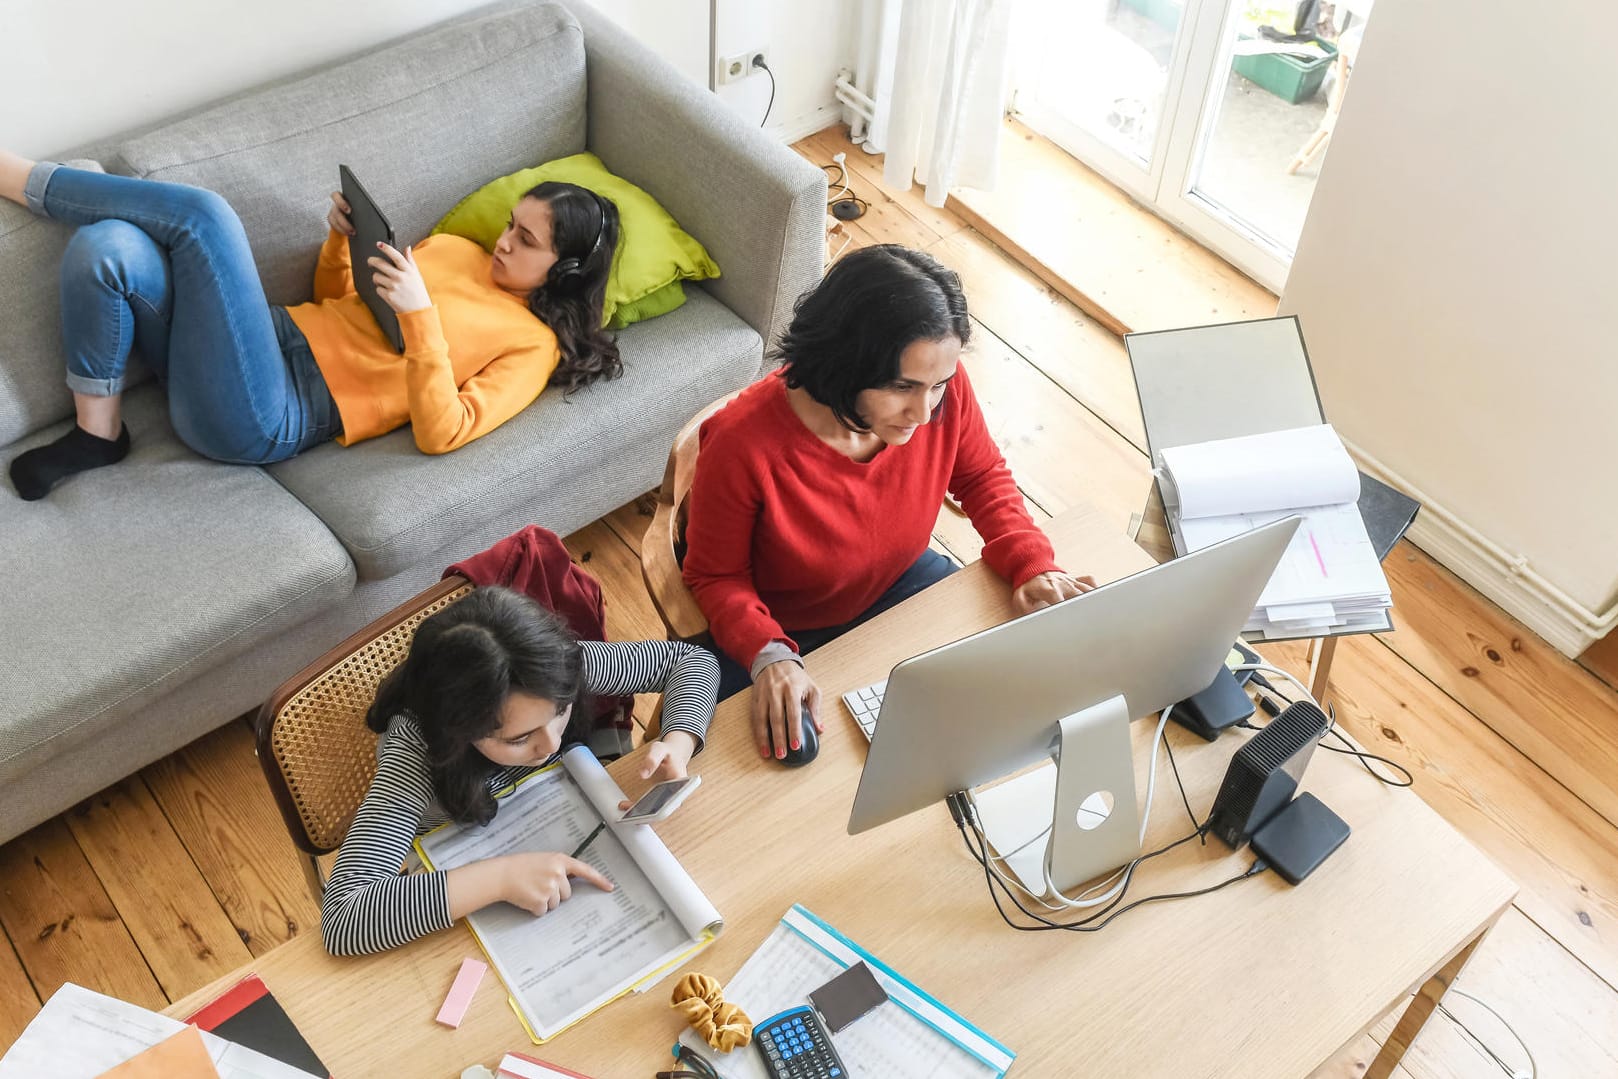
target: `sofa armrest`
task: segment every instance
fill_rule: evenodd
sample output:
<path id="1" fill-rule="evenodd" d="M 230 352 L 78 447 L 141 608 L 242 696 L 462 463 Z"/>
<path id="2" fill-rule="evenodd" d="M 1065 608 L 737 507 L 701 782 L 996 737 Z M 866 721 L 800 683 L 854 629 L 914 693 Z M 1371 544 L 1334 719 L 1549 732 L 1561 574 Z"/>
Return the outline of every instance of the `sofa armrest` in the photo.
<path id="1" fill-rule="evenodd" d="M 681 225 L 700 241 L 719 264 L 723 276 L 704 287 L 758 331 L 769 347 L 789 322 L 796 298 L 816 284 L 824 271 L 827 181 L 824 172 L 734 114 L 709 91 L 696 85 L 593 8 L 580 3 L 570 7 L 584 30 L 587 72 L 588 146 L 615 172 L 652 193 Z"/>

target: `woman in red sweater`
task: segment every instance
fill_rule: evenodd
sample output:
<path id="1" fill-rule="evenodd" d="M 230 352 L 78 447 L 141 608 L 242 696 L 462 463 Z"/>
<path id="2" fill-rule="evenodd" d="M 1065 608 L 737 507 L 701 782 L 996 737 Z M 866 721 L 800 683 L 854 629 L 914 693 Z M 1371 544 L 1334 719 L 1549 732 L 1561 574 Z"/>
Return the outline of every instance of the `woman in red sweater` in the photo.
<path id="1" fill-rule="evenodd" d="M 721 700 L 753 684 L 752 726 L 761 757 L 799 747 L 802 704 L 822 731 L 819 691 L 799 658 L 954 571 L 952 564 L 928 545 L 946 491 L 956 498 L 986 542 L 982 558 L 1011 585 L 1014 606 L 1021 614 L 1071 598 L 1094 584 L 1059 570 L 1049 541 L 1026 513 L 1021 494 L 989 432 L 960 360 L 971 329 L 959 278 L 926 253 L 886 244 L 854 252 L 837 263 L 814 290 L 802 297 L 774 355 L 783 367 L 757 382 L 701 427 L 699 467 L 692 488 L 683 575 L 708 620 L 720 654 Z"/>

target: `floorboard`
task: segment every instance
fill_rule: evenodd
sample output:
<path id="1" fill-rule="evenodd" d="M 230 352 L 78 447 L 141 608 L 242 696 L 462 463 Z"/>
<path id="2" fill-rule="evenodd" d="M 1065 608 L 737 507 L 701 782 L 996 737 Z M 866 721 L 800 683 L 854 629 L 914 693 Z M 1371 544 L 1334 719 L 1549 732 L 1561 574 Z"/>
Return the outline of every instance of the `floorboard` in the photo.
<path id="1" fill-rule="evenodd" d="M 41 1003 L 9 939 L 0 932 L 0 1047 L 11 1045 L 38 1011 Z"/>
<path id="2" fill-rule="evenodd" d="M 60 815 L 0 847 L 0 924 L 16 949 L 16 954 L 40 998 L 47 999 L 67 981 L 150 1008 L 161 1009 L 169 1002 L 124 922 L 131 913 L 115 906 Z"/>
<path id="3" fill-rule="evenodd" d="M 1404 542 L 1384 564 L 1394 597 L 1398 631 L 1383 636 L 1385 643 L 1427 678 L 1613 823 L 1618 824 L 1618 733 L 1618 692 L 1520 625 L 1419 549 Z"/>
<path id="4" fill-rule="evenodd" d="M 253 957 L 139 774 L 108 787 L 66 815 L 66 822 L 83 853 L 168 999 L 177 999 L 239 967 Z"/>
<path id="5" fill-rule="evenodd" d="M 319 908 L 309 890 L 293 846 L 255 756 L 253 735 L 244 722 L 232 722 L 146 768 L 142 775 L 248 949 L 257 957 L 301 932 L 318 931 Z"/>

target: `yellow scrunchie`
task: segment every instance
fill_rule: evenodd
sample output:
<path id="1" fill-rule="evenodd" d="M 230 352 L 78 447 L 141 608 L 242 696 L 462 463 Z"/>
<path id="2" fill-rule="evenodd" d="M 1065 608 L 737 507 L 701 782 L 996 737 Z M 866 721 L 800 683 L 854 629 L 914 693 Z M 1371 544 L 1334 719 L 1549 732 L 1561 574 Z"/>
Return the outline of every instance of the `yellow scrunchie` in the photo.
<path id="1" fill-rule="evenodd" d="M 724 1053 L 751 1043 L 753 1022 L 738 1005 L 723 1001 L 723 986 L 715 979 L 700 972 L 683 975 L 675 986 L 671 998 L 671 1007 L 680 1012 L 695 1031 L 714 1049 Z"/>

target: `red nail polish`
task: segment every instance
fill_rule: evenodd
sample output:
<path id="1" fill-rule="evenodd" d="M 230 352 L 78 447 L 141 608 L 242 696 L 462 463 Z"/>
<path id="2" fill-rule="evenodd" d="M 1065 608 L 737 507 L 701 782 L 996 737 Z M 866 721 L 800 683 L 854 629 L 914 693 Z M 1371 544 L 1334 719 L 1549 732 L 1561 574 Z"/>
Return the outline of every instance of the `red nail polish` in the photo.
<path id="1" fill-rule="evenodd" d="M 795 740 L 791 743 L 791 747 L 794 751 L 798 750 L 802 747 L 799 742 Z"/>

